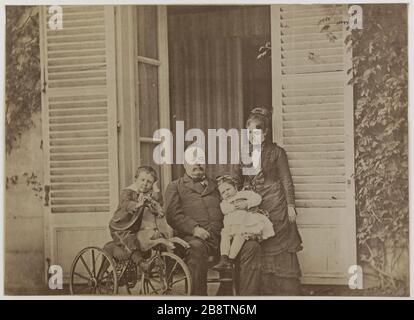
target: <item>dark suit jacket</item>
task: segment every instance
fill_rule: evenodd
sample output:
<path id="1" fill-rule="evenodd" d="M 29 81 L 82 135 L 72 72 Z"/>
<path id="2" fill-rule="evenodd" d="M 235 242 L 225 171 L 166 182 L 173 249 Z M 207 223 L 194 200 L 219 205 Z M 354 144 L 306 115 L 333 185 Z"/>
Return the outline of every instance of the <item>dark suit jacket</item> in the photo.
<path id="1" fill-rule="evenodd" d="M 178 236 L 188 236 L 193 234 L 193 230 L 197 225 L 206 229 L 212 236 L 210 240 L 218 244 L 220 240 L 220 233 L 223 226 L 223 215 L 220 209 L 220 197 L 215 180 L 207 178 L 208 184 L 205 189 L 199 182 L 194 182 L 186 173 L 184 176 L 170 183 L 167 188 L 165 195 L 165 209 L 167 221 L 172 228 L 178 232 Z"/>

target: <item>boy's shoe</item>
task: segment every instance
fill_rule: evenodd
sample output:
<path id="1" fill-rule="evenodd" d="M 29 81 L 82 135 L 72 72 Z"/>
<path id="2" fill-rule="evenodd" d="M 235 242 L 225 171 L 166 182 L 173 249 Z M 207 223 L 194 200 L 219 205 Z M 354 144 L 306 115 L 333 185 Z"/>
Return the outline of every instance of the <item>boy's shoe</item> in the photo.
<path id="1" fill-rule="evenodd" d="M 212 268 L 212 269 L 216 271 L 231 270 L 232 268 L 232 264 L 228 256 L 224 255 L 222 256 L 221 257 L 220 262 Z"/>

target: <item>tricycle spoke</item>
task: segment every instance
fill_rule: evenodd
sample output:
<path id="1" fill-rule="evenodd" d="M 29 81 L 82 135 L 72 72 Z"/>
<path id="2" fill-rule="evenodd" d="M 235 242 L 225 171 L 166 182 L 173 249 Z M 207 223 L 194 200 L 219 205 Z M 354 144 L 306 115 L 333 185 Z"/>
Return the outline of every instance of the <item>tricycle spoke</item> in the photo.
<path id="1" fill-rule="evenodd" d="M 80 259 L 83 265 L 91 278 L 93 278 L 93 276 L 85 261 L 81 255 L 80 258 Z"/>
<path id="2" fill-rule="evenodd" d="M 174 266 L 171 270 L 170 273 L 167 278 L 167 283 L 168 283 L 170 279 L 173 274 L 174 271 L 178 264 L 178 262 L 177 260 Z"/>
<path id="3" fill-rule="evenodd" d="M 161 289 L 155 289 L 155 288 L 152 284 L 150 280 L 147 280 L 147 282 L 151 287 L 154 292 L 159 293 L 157 292 Z"/>
<path id="4" fill-rule="evenodd" d="M 95 258 L 95 253 L 93 249 L 91 250 L 92 260 L 92 273 L 94 277 L 96 277 L 96 273 Z"/>
<path id="5" fill-rule="evenodd" d="M 100 271 L 101 271 L 102 266 L 105 260 L 107 260 L 107 259 L 104 255 L 103 256 L 101 252 L 98 252 L 98 253 L 94 259 L 95 263 L 95 273 L 98 265 L 98 263 L 97 265 L 99 257 L 101 257 L 102 256 L 100 265 L 99 266 L 97 273 L 95 274 L 96 278 L 98 276 Z"/>
<path id="6" fill-rule="evenodd" d="M 178 280 L 173 281 L 171 284 L 171 286 L 177 283 L 187 279 L 188 278 L 184 277 Z"/>
<path id="7" fill-rule="evenodd" d="M 75 275 L 79 277 L 88 281 L 90 281 L 90 278 L 87 277 L 80 274 L 76 272 L 74 272 L 74 276 Z"/>

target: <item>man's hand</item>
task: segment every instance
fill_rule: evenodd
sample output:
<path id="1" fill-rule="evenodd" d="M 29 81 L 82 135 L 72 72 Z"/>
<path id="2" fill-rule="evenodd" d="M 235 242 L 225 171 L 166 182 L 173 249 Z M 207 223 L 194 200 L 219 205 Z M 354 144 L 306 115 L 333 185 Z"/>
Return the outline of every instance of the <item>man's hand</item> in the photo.
<path id="1" fill-rule="evenodd" d="M 203 240 L 207 240 L 210 236 L 210 233 L 202 227 L 196 226 L 193 231 L 193 236 L 196 237 L 197 237 Z"/>
<path id="2" fill-rule="evenodd" d="M 297 213 L 295 207 L 289 206 L 288 207 L 288 216 L 289 222 L 293 223 L 294 222 L 296 221 L 296 217 Z"/>

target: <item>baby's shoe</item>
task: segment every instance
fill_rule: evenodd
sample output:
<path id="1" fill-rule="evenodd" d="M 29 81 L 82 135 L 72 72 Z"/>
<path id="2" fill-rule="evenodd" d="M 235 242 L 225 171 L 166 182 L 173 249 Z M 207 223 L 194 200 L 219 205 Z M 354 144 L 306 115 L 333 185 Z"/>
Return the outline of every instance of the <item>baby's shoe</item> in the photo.
<path id="1" fill-rule="evenodd" d="M 212 268 L 212 269 L 216 271 L 231 270 L 232 266 L 231 262 L 228 256 L 226 255 L 222 255 L 219 263 Z"/>

